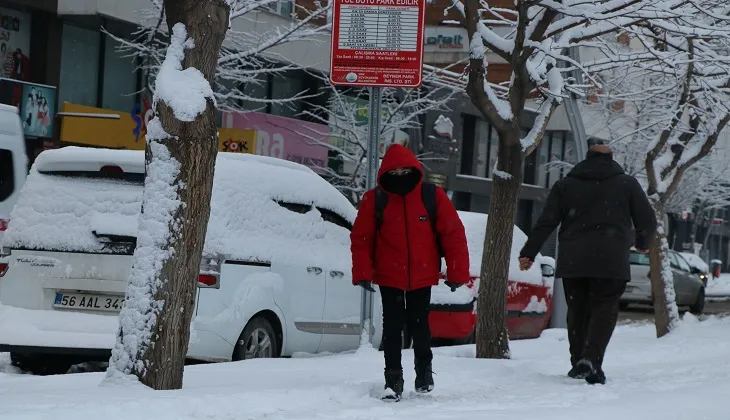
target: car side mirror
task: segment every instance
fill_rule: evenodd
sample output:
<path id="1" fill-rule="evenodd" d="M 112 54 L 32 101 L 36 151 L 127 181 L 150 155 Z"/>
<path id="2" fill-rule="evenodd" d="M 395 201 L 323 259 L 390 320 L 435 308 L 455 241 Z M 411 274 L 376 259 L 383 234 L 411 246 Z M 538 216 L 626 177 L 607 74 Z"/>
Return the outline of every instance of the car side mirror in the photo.
<path id="1" fill-rule="evenodd" d="M 555 270 L 553 266 L 548 264 L 542 264 L 541 266 L 542 276 L 545 277 L 554 277 L 555 273 Z"/>

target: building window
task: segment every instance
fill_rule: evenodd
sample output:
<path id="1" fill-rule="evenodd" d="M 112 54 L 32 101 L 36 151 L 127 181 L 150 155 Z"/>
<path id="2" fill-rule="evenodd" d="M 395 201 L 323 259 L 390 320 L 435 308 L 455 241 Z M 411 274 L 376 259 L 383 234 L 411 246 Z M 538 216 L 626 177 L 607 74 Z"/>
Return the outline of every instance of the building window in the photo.
<path id="1" fill-rule="evenodd" d="M 238 88 L 247 98 L 252 98 L 269 99 L 269 75 L 265 74 L 260 74 L 254 79 L 252 78 Z M 243 110 L 259 112 L 265 112 L 268 106 L 267 102 L 261 102 L 249 100 L 241 100 L 241 107 Z"/>
<path id="2" fill-rule="evenodd" d="M 0 8 L 0 77 L 25 81 L 29 81 L 30 77 L 30 58 L 29 58 L 31 26 L 31 14 L 17 11 L 5 8 Z"/>
<path id="3" fill-rule="evenodd" d="M 89 106 L 97 106 L 98 96 L 99 58 L 100 38 L 101 34 L 97 31 L 84 29 L 64 23 L 62 37 L 62 44 L 61 71 L 59 93 L 59 106 L 65 102 Z"/>
<path id="4" fill-rule="evenodd" d="M 473 175 L 481 177 L 488 177 L 491 169 L 488 167 L 489 161 L 490 125 L 485 121 L 481 119 L 477 119 L 475 129 L 475 137 L 474 139 L 476 147 L 475 168 Z"/>
<path id="5" fill-rule="evenodd" d="M 477 120 L 474 116 L 466 114 L 462 114 L 462 140 L 461 155 L 460 174 L 471 175 L 473 167 L 474 147 L 476 139 L 475 133 Z"/>
<path id="6" fill-rule="evenodd" d="M 550 135 L 550 155 L 549 162 L 554 163 L 558 163 L 564 161 L 564 137 L 562 132 L 552 132 Z M 563 171 L 560 165 L 551 165 L 549 172 L 549 187 L 551 187 L 562 177 Z"/>
<path id="7" fill-rule="evenodd" d="M 294 6 L 294 0 L 280 0 L 270 4 L 266 6 L 268 9 L 277 14 L 286 17 L 291 17 L 293 12 Z"/>
<path id="8" fill-rule="evenodd" d="M 274 75 L 272 79 L 271 94 L 271 99 L 275 101 L 278 100 L 290 99 L 298 95 L 305 94 L 306 86 L 305 88 L 302 76 L 293 74 L 285 73 Z M 271 103 L 271 114 L 284 117 L 295 118 L 300 111 L 301 100 L 293 100 L 295 101 L 277 102 Z"/>
<path id="9" fill-rule="evenodd" d="M 138 82 L 137 65 L 134 59 L 125 56 L 126 54 L 117 50 L 121 43 L 107 36 L 106 41 L 104 60 L 103 84 L 102 101 L 102 108 L 125 112 L 131 112 L 137 101 Z"/>

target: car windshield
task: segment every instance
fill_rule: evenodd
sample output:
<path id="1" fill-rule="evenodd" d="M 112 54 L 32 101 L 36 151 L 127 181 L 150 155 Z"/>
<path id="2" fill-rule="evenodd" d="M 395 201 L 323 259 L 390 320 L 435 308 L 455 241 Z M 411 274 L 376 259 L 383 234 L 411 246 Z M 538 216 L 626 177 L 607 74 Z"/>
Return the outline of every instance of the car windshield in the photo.
<path id="1" fill-rule="evenodd" d="M 630 259 L 630 264 L 634 265 L 638 265 L 649 266 L 650 262 L 649 255 L 636 252 L 632 252 L 631 251 L 629 261 Z"/>

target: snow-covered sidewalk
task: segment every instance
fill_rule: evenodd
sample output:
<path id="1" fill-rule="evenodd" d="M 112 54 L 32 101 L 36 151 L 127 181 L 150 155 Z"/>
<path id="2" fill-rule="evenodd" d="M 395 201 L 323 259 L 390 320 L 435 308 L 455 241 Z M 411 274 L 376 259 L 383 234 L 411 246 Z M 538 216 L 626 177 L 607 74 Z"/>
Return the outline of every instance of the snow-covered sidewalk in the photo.
<path id="1" fill-rule="evenodd" d="M 707 285 L 706 296 L 711 297 L 730 297 L 730 273 L 723 273 L 719 278 L 715 279 L 710 278 Z"/>
<path id="2" fill-rule="evenodd" d="M 712 318 L 701 322 L 688 313 L 677 332 L 666 339 L 657 340 L 651 324 L 623 326 L 617 330 L 604 367 L 610 380 L 606 386 L 593 386 L 564 377 L 568 367 L 566 330 L 548 330 L 540 339 L 512 342 L 513 359 L 508 361 L 474 360 L 474 345 L 435 349 L 436 390 L 426 396 L 413 394 L 412 352 L 405 352 L 407 397 L 399 403 L 384 403 L 375 398 L 382 388 L 382 354 L 372 350 L 343 355 L 192 366 L 187 368 L 184 390 L 176 392 L 155 392 L 136 386 L 99 386 L 105 374 L 98 373 L 45 377 L 0 373 L 0 417 L 4 420 L 57 420 L 95 418 L 134 420 L 231 419 L 302 420 L 313 419 L 375 419 L 464 420 L 473 419 L 566 420 L 571 419 L 720 420 L 728 417 L 727 397 L 730 393 L 730 318 Z M 7 363 L 8 355 L 0 355 L 0 364 Z M 0 372 L 13 369 L 0 366 Z"/>

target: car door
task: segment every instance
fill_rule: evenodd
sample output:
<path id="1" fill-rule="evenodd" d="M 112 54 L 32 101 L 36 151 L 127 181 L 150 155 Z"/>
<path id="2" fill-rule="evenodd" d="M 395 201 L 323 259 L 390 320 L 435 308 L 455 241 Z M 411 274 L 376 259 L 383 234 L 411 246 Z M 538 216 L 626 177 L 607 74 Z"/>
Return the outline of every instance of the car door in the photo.
<path id="1" fill-rule="evenodd" d="M 670 251 L 669 254 L 670 261 L 673 274 L 673 281 L 677 304 L 682 304 L 688 302 L 687 287 L 687 273 L 681 268 L 680 259 L 676 252 Z"/>
<path id="2" fill-rule="evenodd" d="M 681 302 L 684 304 L 690 304 L 694 303 L 696 296 L 696 283 L 695 279 L 696 275 L 692 273 L 691 268 L 684 258 L 678 253 L 674 253 L 677 260 L 680 273 L 679 272 L 678 280 L 675 280 L 675 290 L 678 296 L 682 296 Z M 679 298 L 677 302 L 680 302 Z"/>
<path id="3" fill-rule="evenodd" d="M 335 261 L 327 270 L 325 278 L 325 299 L 322 329 L 323 335 L 319 351 L 339 352 L 357 348 L 359 344 L 361 296 L 361 288 L 352 285 L 351 266 L 351 261 Z M 351 231 L 351 225 L 342 217 L 326 209 L 318 209 L 324 220 Z"/>
<path id="4" fill-rule="evenodd" d="M 322 320 L 325 298 L 325 281 L 326 275 L 325 268 L 315 265 L 306 266 L 302 265 L 276 262 L 272 264 L 272 272 L 279 274 L 283 281 L 283 292 L 275 295 L 276 303 L 282 310 L 286 319 L 286 326 L 287 336 L 285 342 L 284 354 L 290 354 L 296 352 L 315 353 L 319 351 L 322 331 Z"/>

